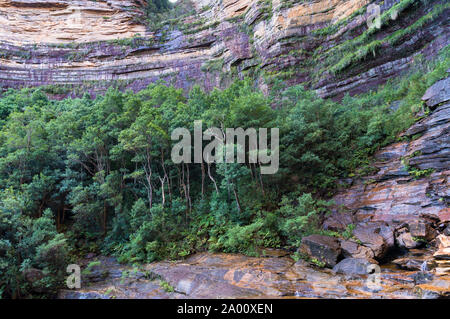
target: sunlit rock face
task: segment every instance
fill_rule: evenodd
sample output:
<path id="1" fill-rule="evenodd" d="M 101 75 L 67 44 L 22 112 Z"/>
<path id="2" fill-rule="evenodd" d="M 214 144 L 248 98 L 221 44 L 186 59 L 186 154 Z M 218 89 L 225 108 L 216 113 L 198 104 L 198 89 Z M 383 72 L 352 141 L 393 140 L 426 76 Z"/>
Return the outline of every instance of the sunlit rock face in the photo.
<path id="1" fill-rule="evenodd" d="M 367 91 L 408 69 L 418 53 L 429 59 L 450 41 L 445 10 L 435 15 L 419 28 L 401 37 L 396 43 L 382 42 L 375 52 L 345 64 L 348 55 L 364 48 L 365 43 L 340 49 L 344 44 L 356 39 L 368 31 L 366 6 L 378 2 L 367 0 L 222 0 L 198 0 L 191 3 L 196 14 L 188 16 L 178 16 L 172 20 L 170 29 L 152 30 L 144 22 L 145 0 L 138 1 L 0 0 L 0 86 L 4 88 L 47 85 L 65 85 L 65 90 L 59 90 L 55 97 L 78 96 L 86 92 L 93 94 L 102 93 L 109 85 L 137 91 L 160 79 L 181 88 L 189 89 L 196 83 L 209 90 L 215 87 L 226 87 L 234 78 L 251 76 L 265 93 L 277 78 L 287 85 L 302 84 L 324 97 L 340 98 L 346 93 L 354 94 Z M 435 0 L 409 7 L 375 33 L 376 39 L 384 39 L 414 24 L 446 1 Z M 389 11 L 400 0 L 380 1 L 381 13 Z M 185 4 L 188 0 L 179 0 L 175 5 Z"/>
<path id="2" fill-rule="evenodd" d="M 131 37 L 138 33 L 145 34 L 145 27 L 137 23 L 135 19 L 141 12 L 142 1 L 87 1 L 55 0 L 51 1 L 31 0 L 0 0 L 0 14 L 1 40 L 19 44 L 28 43 L 50 43 L 89 42 Z"/>

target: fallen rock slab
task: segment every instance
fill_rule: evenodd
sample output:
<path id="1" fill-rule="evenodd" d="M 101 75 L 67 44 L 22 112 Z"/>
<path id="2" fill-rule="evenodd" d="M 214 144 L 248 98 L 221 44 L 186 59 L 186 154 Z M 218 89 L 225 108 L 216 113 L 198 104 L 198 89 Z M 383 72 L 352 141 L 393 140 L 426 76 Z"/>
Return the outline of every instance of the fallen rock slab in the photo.
<path id="1" fill-rule="evenodd" d="M 366 223 L 362 223 L 358 224 L 353 232 L 353 236 L 359 240 L 362 245 L 370 248 L 373 252 L 375 259 L 379 259 L 383 258 L 386 254 L 394 245 L 394 234 L 392 229 L 386 224 L 382 222 L 370 222 Z"/>
<path id="2" fill-rule="evenodd" d="M 333 237 L 326 236 L 320 235 L 312 235 L 303 238 L 301 247 L 299 249 L 300 252 L 307 255 L 311 258 L 314 258 L 321 262 L 325 263 L 326 266 L 331 268 L 335 266 L 341 251 L 339 240 Z"/>
<path id="3" fill-rule="evenodd" d="M 363 246 L 352 240 L 341 240 L 341 243 L 340 241 L 343 256 L 347 258 L 353 258 L 372 259 L 374 258 L 374 254 L 372 250 L 370 248 Z"/>
<path id="4" fill-rule="evenodd" d="M 396 239 L 397 245 L 402 248 L 410 249 L 414 249 L 420 247 L 423 243 L 419 241 L 414 239 L 410 232 L 409 232 L 406 231 L 399 234 Z"/>

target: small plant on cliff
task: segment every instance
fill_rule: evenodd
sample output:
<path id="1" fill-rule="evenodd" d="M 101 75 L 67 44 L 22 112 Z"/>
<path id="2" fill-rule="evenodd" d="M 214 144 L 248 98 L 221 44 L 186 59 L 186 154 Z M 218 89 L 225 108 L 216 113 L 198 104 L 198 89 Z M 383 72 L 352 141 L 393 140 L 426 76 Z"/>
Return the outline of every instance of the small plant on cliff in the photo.
<path id="1" fill-rule="evenodd" d="M 174 287 L 170 285 L 167 281 L 161 280 L 160 281 L 160 285 L 162 289 L 166 292 L 170 293 L 175 291 Z"/>
<path id="2" fill-rule="evenodd" d="M 313 264 L 320 268 L 324 268 L 326 266 L 326 262 L 321 261 L 315 258 L 311 258 L 310 261 Z"/>

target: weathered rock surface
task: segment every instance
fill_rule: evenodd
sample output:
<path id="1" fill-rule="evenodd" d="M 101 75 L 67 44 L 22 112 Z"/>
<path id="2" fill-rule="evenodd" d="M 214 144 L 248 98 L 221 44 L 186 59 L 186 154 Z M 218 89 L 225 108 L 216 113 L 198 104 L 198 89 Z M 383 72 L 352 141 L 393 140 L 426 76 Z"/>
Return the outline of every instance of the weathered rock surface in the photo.
<path id="1" fill-rule="evenodd" d="M 352 240 L 341 240 L 340 244 L 341 244 L 342 255 L 347 258 L 362 258 L 368 260 L 372 260 L 375 256 L 373 250 L 368 247 L 361 245 L 358 243 Z"/>
<path id="2" fill-rule="evenodd" d="M 432 241 L 437 235 L 437 231 L 433 228 L 432 227 L 430 223 L 426 223 L 422 221 L 417 221 L 409 223 L 409 230 L 411 234 L 412 237 L 421 238 L 426 240 L 427 241 Z"/>
<path id="3" fill-rule="evenodd" d="M 407 69 L 418 53 L 430 58 L 450 42 L 445 11 L 433 17 L 412 34 L 405 35 L 394 44 L 386 42 L 379 48 L 377 54 L 333 75 L 328 70 L 340 61 L 326 61 L 331 56 L 340 56 L 332 51 L 339 45 L 367 30 L 366 5 L 377 2 L 383 13 L 399 1 L 337 0 L 282 1 L 232 0 L 217 1 L 205 0 L 196 3 L 197 15 L 179 18 L 178 24 L 168 31 L 149 31 L 141 22 L 143 1 L 33 0 L 22 1 L 2 0 L 0 4 L 0 84 L 2 88 L 45 85 L 65 85 L 63 93 L 54 92 L 55 96 L 80 95 L 87 91 L 93 94 L 104 91 L 105 87 L 112 85 L 137 91 L 161 78 L 181 88 L 190 88 L 196 83 L 208 89 L 227 86 L 232 77 L 255 74 L 260 88 L 267 91 L 276 76 L 289 85 L 301 83 L 316 90 L 323 97 L 339 97 L 347 93 L 354 94 L 368 91 Z M 412 9 L 406 10 L 379 31 L 376 38 L 385 38 L 400 29 L 405 29 L 445 1 L 434 0 L 425 4 L 420 2 Z"/>
<path id="4" fill-rule="evenodd" d="M 58 298 L 77 299 L 100 298 L 179 298 L 183 299 L 214 298 L 370 298 L 436 298 L 449 296 L 450 273 L 435 277 L 431 271 L 424 275 L 419 272 L 400 270 L 390 266 L 381 266 L 381 271 L 378 276 L 379 282 L 371 280 L 367 274 L 356 274 L 363 271 L 359 267 L 366 264 L 364 260 L 349 263 L 353 267 L 344 267 L 353 273 L 351 276 L 338 274 L 330 270 L 314 267 L 302 260 L 295 262 L 284 253 L 275 252 L 264 257 L 250 257 L 234 254 L 219 254 L 203 253 L 192 256 L 185 260 L 176 262 L 160 262 L 141 266 L 137 269 L 121 265 L 109 258 L 99 257 L 102 266 L 110 270 L 110 275 L 101 282 L 82 282 L 81 290 L 61 290 Z M 174 288 L 174 292 L 167 292 L 161 287 L 162 279 Z M 426 250 L 415 254 L 427 254 Z"/>
<path id="5" fill-rule="evenodd" d="M 431 273 L 435 273 L 436 271 L 437 264 L 430 249 L 426 254 L 423 253 L 423 249 L 410 249 L 407 255 L 396 259 L 390 262 L 395 265 L 401 269 Z"/>
<path id="6" fill-rule="evenodd" d="M 439 260 L 450 260 L 450 236 L 440 235 L 438 238 L 437 244 L 439 249 L 435 252 L 434 257 Z"/>
<path id="7" fill-rule="evenodd" d="M 412 277 L 417 285 L 420 285 L 425 298 L 435 297 L 436 292 L 428 290 L 430 282 L 439 283 L 448 294 L 450 286 L 436 277 L 447 276 L 450 272 L 450 243 L 447 229 L 450 219 L 449 169 L 450 165 L 450 106 L 448 92 L 448 78 L 438 82 L 429 89 L 423 98 L 431 109 L 431 113 L 417 122 L 403 134 L 406 140 L 386 147 L 375 154 L 375 162 L 371 165 L 376 168 L 376 173 L 370 176 L 352 178 L 348 188 L 342 190 L 335 196 L 336 210 L 322 223 L 325 229 L 343 232 L 349 224 L 355 225 L 351 239 L 340 241 L 343 256 L 349 259 L 341 266 L 356 267 L 357 262 L 350 258 L 374 259 L 384 263 L 390 251 L 398 254 L 399 249 L 409 250 L 409 256 L 397 258 L 391 263 L 402 269 L 419 272 Z M 417 248 L 435 245 L 438 249 L 432 254 L 423 255 Z"/>
<path id="8" fill-rule="evenodd" d="M 372 264 L 365 259 L 357 258 L 346 258 L 338 263 L 333 269 L 334 272 L 347 275 L 365 275 L 369 274 L 368 267 Z"/>
<path id="9" fill-rule="evenodd" d="M 434 107 L 439 104 L 450 100 L 450 78 L 446 78 L 436 83 L 428 89 L 422 99 L 422 100 L 426 102 L 427 106 L 432 107 Z"/>
<path id="10" fill-rule="evenodd" d="M 335 266 L 340 255 L 341 251 L 339 240 L 333 237 L 318 235 L 312 235 L 303 238 L 301 246 L 298 250 L 302 253 L 321 262 L 325 263 L 326 266 L 331 267 Z"/>
<path id="11" fill-rule="evenodd" d="M 348 225 L 352 225 L 356 223 L 356 221 L 352 213 L 347 211 L 342 212 L 340 211 L 335 211 L 331 213 L 331 215 L 326 218 L 322 225 L 323 229 L 327 230 L 336 231 L 344 231 L 347 227 Z"/>
<path id="12" fill-rule="evenodd" d="M 334 198 L 337 205 L 342 205 L 355 221 L 363 221 L 367 222 L 384 221 L 397 228 L 404 223 L 409 224 L 413 234 L 411 237 L 425 237 L 430 240 L 437 235 L 431 226 L 434 223 L 448 223 L 450 219 L 450 189 L 449 185 L 450 165 L 450 103 L 446 100 L 427 116 L 414 124 L 405 134 L 407 140 L 393 144 L 384 148 L 375 154 L 375 161 L 372 165 L 378 171 L 374 175 L 361 177 L 354 179 L 352 186 L 339 192 Z M 418 176 L 414 175 L 414 170 L 423 173 Z"/>
<path id="13" fill-rule="evenodd" d="M 394 247 L 394 236 L 393 231 L 386 223 L 380 222 L 369 222 L 367 223 L 361 223 L 357 225 L 353 232 L 353 235 L 362 245 L 371 249 L 373 253 L 374 259 L 381 259 L 387 254 L 390 249 Z"/>
<path id="14" fill-rule="evenodd" d="M 143 13 L 140 7 L 144 1 L 123 0 L 119 1 L 57 0 L 48 1 L 34 0 L 0 0 L 1 40 L 16 44 L 33 43 L 39 44 L 46 43 L 60 43 L 101 41 L 132 37 L 138 33 L 145 34 L 145 27 L 133 21 Z"/>
<path id="15" fill-rule="evenodd" d="M 410 232 L 405 229 L 402 229 L 396 238 L 396 242 L 399 247 L 409 249 L 413 249 L 422 246 L 423 243 L 419 241 L 412 236 Z"/>

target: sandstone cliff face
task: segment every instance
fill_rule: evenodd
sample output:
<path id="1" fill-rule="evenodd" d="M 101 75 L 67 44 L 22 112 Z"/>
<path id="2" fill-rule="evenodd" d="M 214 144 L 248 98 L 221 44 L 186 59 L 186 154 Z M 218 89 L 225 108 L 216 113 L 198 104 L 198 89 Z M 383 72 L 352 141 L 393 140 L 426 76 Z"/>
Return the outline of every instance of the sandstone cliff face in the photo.
<path id="1" fill-rule="evenodd" d="M 316 90 L 322 97 L 338 97 L 347 92 L 351 94 L 366 91 L 407 69 L 418 52 L 429 58 L 449 42 L 447 19 L 449 9 L 445 1 L 432 1 L 425 4 L 420 1 L 318 0 L 301 1 L 293 0 L 270 0 L 266 1 L 246 0 L 201 0 L 193 2 L 198 14 L 179 18 L 168 27 L 152 32 L 142 24 L 143 1 L 79 1 L 1 0 L 0 5 L 0 84 L 4 87 L 14 87 L 46 85 L 71 85 L 64 93 L 71 92 L 76 95 L 87 90 L 95 93 L 112 84 L 124 89 L 138 90 L 159 79 L 163 79 L 179 87 L 186 88 L 198 83 L 207 89 L 226 86 L 233 77 L 253 76 L 263 90 L 267 90 L 276 80 L 291 84 L 301 83 Z M 362 40 L 368 30 L 366 6 L 372 3 L 379 3 L 382 12 L 389 13 L 394 4 L 403 8 L 393 20 L 388 18 L 381 28 L 374 33 L 378 43 Z M 411 31 L 404 34 L 398 34 L 404 29 Z"/>
<path id="2" fill-rule="evenodd" d="M 381 150 L 375 154 L 375 162 L 372 166 L 376 168 L 378 172 L 373 175 L 346 181 L 352 185 L 335 196 L 335 202 L 352 212 L 352 216 L 347 216 L 348 220 L 341 220 L 345 223 L 375 221 L 382 221 L 392 224 L 399 225 L 416 221 L 420 219 L 426 221 L 431 219 L 444 224 L 450 222 L 450 190 L 449 186 L 450 166 L 450 77 L 438 82 L 429 89 L 423 98 L 432 109 L 432 113 L 413 125 L 404 135 L 405 141 L 393 144 Z"/>
<path id="3" fill-rule="evenodd" d="M 0 9 L 1 37 L 2 41 L 21 45 L 29 43 L 36 44 L 82 42 L 102 41 L 115 39 L 132 37 L 137 33 L 145 33 L 145 27 L 136 23 L 134 19 L 143 13 L 140 8 L 142 1 L 79 1 L 57 0 L 48 1 L 34 0 L 0 0 Z"/>

